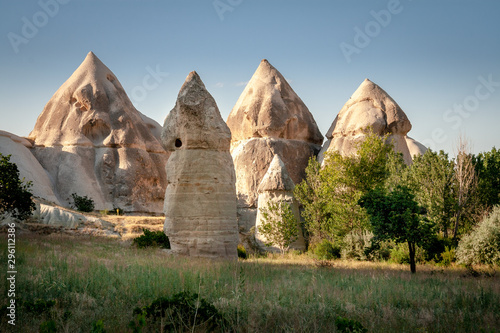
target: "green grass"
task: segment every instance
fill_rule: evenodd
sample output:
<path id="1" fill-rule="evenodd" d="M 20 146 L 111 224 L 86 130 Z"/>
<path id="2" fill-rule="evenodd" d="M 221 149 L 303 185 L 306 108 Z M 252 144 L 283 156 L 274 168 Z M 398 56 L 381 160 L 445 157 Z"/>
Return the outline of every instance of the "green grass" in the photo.
<path id="1" fill-rule="evenodd" d="M 133 308 L 146 306 L 160 296 L 170 296 L 181 291 L 195 292 L 213 304 L 229 320 L 225 331 L 252 332 L 335 332 L 335 319 L 339 316 L 359 321 L 370 332 L 479 332 L 482 328 L 486 331 L 500 331 L 500 275 L 475 277 L 468 275 L 466 270 L 458 267 L 442 268 L 431 266 L 417 266 L 417 274 L 411 275 L 407 266 L 384 263 L 333 261 L 333 266 L 320 267 L 307 256 L 275 256 L 233 262 L 172 256 L 159 249 L 137 249 L 128 243 L 102 238 L 59 236 L 19 236 L 16 245 L 17 272 L 16 291 L 18 308 L 15 328 L 8 326 L 5 314 L 1 317 L 0 331 L 37 332 L 42 322 L 54 320 L 59 332 L 89 332 L 97 321 L 101 319 L 107 332 L 129 332 L 128 324 L 133 318 Z M 6 295 L 7 248 L 5 235 L 1 235 L 0 259 L 5 265 L 0 274 L 2 295 Z M 42 313 L 29 312 L 22 302 L 34 302 L 38 299 L 56 301 L 55 306 Z M 6 305 L 7 297 L 3 297 L 0 305 Z M 148 327 L 154 331 L 160 331 L 159 327 Z"/>

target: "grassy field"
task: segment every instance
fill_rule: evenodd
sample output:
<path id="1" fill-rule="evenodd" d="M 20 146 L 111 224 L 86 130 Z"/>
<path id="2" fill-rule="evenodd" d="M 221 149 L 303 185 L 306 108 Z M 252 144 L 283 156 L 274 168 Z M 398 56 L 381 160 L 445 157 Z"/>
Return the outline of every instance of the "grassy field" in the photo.
<path id="1" fill-rule="evenodd" d="M 340 316 L 358 321 L 370 332 L 461 332 L 500 331 L 500 273 L 491 271 L 474 277 L 461 267 L 443 268 L 432 266 L 417 266 L 417 274 L 411 276 L 407 266 L 382 263 L 335 261 L 322 266 L 306 255 L 285 257 L 257 258 L 234 262 L 175 257 L 160 249 L 136 249 L 128 243 L 114 239 L 53 235 L 48 236 L 32 235 L 18 235 L 16 247 L 17 270 L 16 291 L 18 308 L 15 328 L 8 325 L 6 314 L 2 313 L 0 332 L 38 332 L 41 323 L 53 320 L 58 332 L 84 332 L 99 331 L 97 323 L 102 324 L 106 332 L 131 332 L 127 325 L 134 318 L 132 309 L 148 305 L 159 296 L 170 296 L 181 291 L 195 292 L 215 306 L 227 319 L 224 331 L 251 332 L 336 332 L 335 319 Z M 7 253 L 6 236 L 2 233 L 0 258 L 4 268 L 0 272 L 2 296 L 7 294 L 6 271 Z M 37 300 L 47 301 L 54 300 L 55 305 L 45 310 L 35 306 Z M 160 325 L 149 324 L 144 331 L 160 332 Z M 1 306 L 6 305 L 7 298 L 3 297 Z"/>

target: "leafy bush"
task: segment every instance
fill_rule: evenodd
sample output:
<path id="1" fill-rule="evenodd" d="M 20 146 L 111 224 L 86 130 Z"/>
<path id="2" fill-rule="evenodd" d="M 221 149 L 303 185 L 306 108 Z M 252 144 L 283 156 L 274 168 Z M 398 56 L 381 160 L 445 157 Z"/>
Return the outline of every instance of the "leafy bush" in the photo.
<path id="1" fill-rule="evenodd" d="M 238 257 L 243 259 L 247 259 L 247 253 L 245 247 L 241 244 L 240 243 L 237 247 L 237 251 Z"/>
<path id="2" fill-rule="evenodd" d="M 445 266 L 449 266 L 451 263 L 455 261 L 456 253 L 456 252 L 455 248 L 446 246 L 445 249 L 445 251 L 440 254 L 441 258 L 441 264 Z"/>
<path id="3" fill-rule="evenodd" d="M 368 250 L 372 245 L 373 233 L 368 231 L 351 231 L 343 238 L 343 242 L 341 254 L 343 259 L 352 259 L 367 260 L 367 255 Z"/>
<path id="4" fill-rule="evenodd" d="M 47 320 L 49 321 L 44 321 L 40 324 L 39 331 L 41 333 L 53 333 L 57 332 L 57 326 L 55 321 L 53 320 Z"/>
<path id="5" fill-rule="evenodd" d="M 90 198 L 86 196 L 80 196 L 75 193 L 72 193 L 71 195 L 73 199 L 74 205 L 74 206 L 78 211 L 85 212 L 91 212 L 95 209 L 94 201 Z"/>
<path id="6" fill-rule="evenodd" d="M 47 301 L 40 299 L 38 299 L 34 301 L 25 301 L 24 300 L 23 305 L 26 311 L 37 315 L 41 315 L 41 314 L 49 312 L 50 309 L 56 304 L 55 300 L 47 300 Z"/>
<path id="7" fill-rule="evenodd" d="M 95 321 L 92 324 L 91 333 L 104 333 L 106 332 L 104 328 L 104 323 L 102 319 Z"/>
<path id="8" fill-rule="evenodd" d="M 4 213 L 10 213 L 15 218 L 23 220 L 29 217 L 35 208 L 35 204 L 32 200 L 32 193 L 30 192 L 31 182 L 24 183 L 19 177 L 19 169 L 15 163 L 10 162 L 10 155 L 5 156 L 0 153 L 0 216 Z"/>
<path id="9" fill-rule="evenodd" d="M 410 258 L 408 245 L 404 243 L 399 243 L 394 245 L 390 252 L 390 257 L 389 261 L 394 263 L 403 264 L 410 264 Z M 415 261 L 418 263 L 425 263 L 425 253 L 423 249 L 417 246 L 415 256 Z"/>
<path id="10" fill-rule="evenodd" d="M 133 243 L 140 248 L 144 248 L 152 246 L 155 247 L 159 247 L 167 249 L 170 249 L 170 245 L 169 241 L 168 236 L 165 235 L 163 231 L 151 231 L 147 229 L 143 229 L 143 235 L 140 236 L 133 239 Z"/>
<path id="11" fill-rule="evenodd" d="M 340 251 L 341 251 L 340 247 L 335 245 L 331 242 L 326 239 L 323 239 L 322 241 L 314 246 L 313 251 L 314 255 L 320 260 L 325 260 L 336 259 L 340 258 Z"/>
<path id="12" fill-rule="evenodd" d="M 423 247 L 425 251 L 425 260 L 428 261 L 434 260 L 436 262 L 442 262 L 442 253 L 447 251 L 446 248 L 450 249 L 456 247 L 456 245 L 453 240 L 453 239 L 440 236 L 436 236 L 434 237 L 430 237 L 428 241 Z"/>
<path id="13" fill-rule="evenodd" d="M 369 331 L 365 328 L 363 326 L 360 322 L 339 316 L 339 317 L 336 318 L 335 323 L 336 327 L 339 332 L 360 333 L 365 333 Z"/>
<path id="14" fill-rule="evenodd" d="M 464 236 L 459 243 L 456 252 L 457 262 L 469 266 L 475 264 L 479 264 L 500 265 L 500 206 L 495 206 L 491 213 L 479 223 L 477 227 L 470 233 Z"/>
<path id="15" fill-rule="evenodd" d="M 133 313 L 139 320 L 139 326 L 144 318 L 148 318 L 146 324 L 153 324 L 161 323 L 162 327 L 159 330 L 169 332 L 174 331 L 179 332 L 188 331 L 205 332 L 214 331 L 218 328 L 222 329 L 227 324 L 224 316 L 210 303 L 195 293 L 181 292 L 169 297 L 160 297 L 155 300 L 149 305 L 141 309 L 136 308 Z M 129 327 L 135 326 L 135 321 L 131 321 Z"/>

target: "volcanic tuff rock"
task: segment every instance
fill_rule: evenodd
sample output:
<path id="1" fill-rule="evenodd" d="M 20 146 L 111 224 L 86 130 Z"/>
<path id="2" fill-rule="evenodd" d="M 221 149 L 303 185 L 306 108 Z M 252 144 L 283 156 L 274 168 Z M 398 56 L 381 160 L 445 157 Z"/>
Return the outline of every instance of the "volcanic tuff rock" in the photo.
<path id="1" fill-rule="evenodd" d="M 217 105 L 196 72 L 191 72 L 179 92 L 176 104 L 167 116 L 162 133 L 162 146 L 172 154 L 166 164 L 167 182 L 164 210 L 165 214 L 164 230 L 169 239 L 173 252 L 192 256 L 237 258 L 238 235 L 236 213 L 235 171 L 230 153 L 231 132 L 221 117 Z"/>
<path id="2" fill-rule="evenodd" d="M 53 185 L 47 173 L 33 155 L 29 149 L 32 148 L 32 143 L 24 138 L 22 138 L 11 133 L 0 130 L 0 151 L 4 156 L 11 155 L 10 161 L 16 164 L 19 170 L 21 180 L 23 177 L 27 181 L 31 181 L 32 183 L 30 190 L 34 196 L 40 197 L 53 202 L 59 205 L 59 201 L 55 195 Z"/>
<path id="3" fill-rule="evenodd" d="M 328 151 L 332 151 L 336 150 L 345 155 L 351 154 L 355 152 L 355 145 L 366 133 L 369 127 L 375 134 L 382 135 L 389 134 L 388 140 L 392 141 L 396 150 L 402 153 L 406 162 L 410 164 L 413 155 L 425 153 L 425 147 L 414 140 L 407 137 L 407 133 L 411 130 L 411 124 L 406 115 L 396 102 L 381 88 L 376 84 L 366 78 L 351 97 L 345 104 L 336 117 L 326 135 L 328 140 L 323 146 L 318 159 L 321 163 L 323 160 L 323 154 Z M 410 152 L 409 145 L 412 147 Z"/>
<path id="4" fill-rule="evenodd" d="M 247 230 L 255 225 L 257 200 L 258 195 L 257 189 L 268 168 L 275 154 L 279 154 L 287 168 L 293 181 L 299 183 L 305 175 L 304 171 L 310 157 L 315 156 L 320 149 L 323 138 L 312 115 L 301 99 L 297 95 L 282 75 L 266 60 L 262 60 L 259 66 L 244 90 L 230 114 L 227 121 L 232 134 L 231 153 L 234 161 L 236 172 L 236 184 L 238 199 L 238 211 L 240 228 Z"/>
<path id="5" fill-rule="evenodd" d="M 259 209 L 257 213 L 256 224 L 256 232 L 255 236 L 257 243 L 260 246 L 267 249 L 276 251 L 278 248 L 269 247 L 265 247 L 266 237 L 260 233 L 258 227 L 262 225 L 265 221 L 261 209 L 269 209 L 270 203 L 276 203 L 285 202 L 289 204 L 296 219 L 298 224 L 298 231 L 297 240 L 289 247 L 298 250 L 305 250 L 305 243 L 301 228 L 299 223 L 300 219 L 299 205 L 293 196 L 293 190 L 295 185 L 289 175 L 285 165 L 280 158 L 278 154 L 275 154 L 264 177 L 263 178 L 258 188 L 258 205 Z"/>
<path id="6" fill-rule="evenodd" d="M 38 118 L 35 126 L 29 137 L 34 141 L 33 153 L 54 180 L 55 189 L 61 199 L 69 203 L 71 193 L 88 196 L 95 201 L 96 209 L 110 209 L 120 207 L 126 211 L 158 213 L 162 211 L 166 178 L 164 166 L 169 157 L 153 133 L 159 134 L 159 125 L 135 109 L 115 75 L 90 51 L 83 62 L 65 83 L 54 94 Z"/>
<path id="7" fill-rule="evenodd" d="M 227 120 L 227 124 L 231 130 L 233 142 L 258 137 L 267 137 L 288 139 L 304 141 L 319 145 L 323 143 L 323 138 L 311 113 L 281 74 L 264 58 L 237 101 Z"/>

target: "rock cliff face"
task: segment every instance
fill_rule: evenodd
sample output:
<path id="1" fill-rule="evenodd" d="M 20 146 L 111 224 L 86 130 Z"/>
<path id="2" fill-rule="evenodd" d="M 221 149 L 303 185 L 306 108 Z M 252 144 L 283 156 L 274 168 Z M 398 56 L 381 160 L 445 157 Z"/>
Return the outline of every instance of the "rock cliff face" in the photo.
<path id="1" fill-rule="evenodd" d="M 412 139 L 407 137 L 407 133 L 411 130 L 411 124 L 406 115 L 396 102 L 381 88 L 370 80 L 366 79 L 364 81 L 345 104 L 336 117 L 326 135 L 328 141 L 324 145 L 318 157 L 319 162 L 323 162 L 323 154 L 328 151 L 332 151 L 336 150 L 345 155 L 355 153 L 355 143 L 364 137 L 370 127 L 375 134 L 382 135 L 389 134 L 388 139 L 393 142 L 395 149 L 403 154 L 406 163 L 410 165 L 413 155 L 418 154 L 422 154 L 426 151 L 424 146 Z"/>
<path id="2" fill-rule="evenodd" d="M 231 152 L 236 170 L 236 185 L 238 200 L 238 217 L 240 228 L 244 231 L 248 231 L 255 223 L 257 211 L 258 188 L 275 154 L 280 155 L 293 181 L 298 184 L 305 175 L 304 171 L 310 157 L 315 156 L 319 151 L 323 138 L 310 112 L 285 79 L 266 59 L 262 61 L 244 90 L 230 114 L 227 121 L 232 134 Z"/>
<path id="3" fill-rule="evenodd" d="M 166 177 L 164 169 L 168 156 L 153 133 L 159 134 L 159 125 L 135 109 L 115 75 L 90 51 L 83 62 L 65 83 L 54 94 L 38 118 L 35 126 L 29 137 L 35 142 L 32 152 L 53 180 L 55 189 L 63 203 L 69 204 L 71 192 L 88 196 L 95 201 L 96 209 L 111 209 L 118 206 L 126 211 L 161 213 L 163 205 Z"/>
<path id="4" fill-rule="evenodd" d="M 258 188 L 258 209 L 256 223 L 256 232 L 255 236 L 258 245 L 267 250 L 274 251 L 279 249 L 275 247 L 266 247 L 265 244 L 267 241 L 266 237 L 260 233 L 258 227 L 262 225 L 265 221 L 261 209 L 269 209 L 270 204 L 284 202 L 289 204 L 298 224 L 297 226 L 299 231 L 297 235 L 297 240 L 289 247 L 301 251 L 305 250 L 305 243 L 300 224 L 300 215 L 298 202 L 294 199 L 293 194 L 294 184 L 287 171 L 286 167 L 277 153 L 273 158 L 267 171 Z"/>
<path id="5" fill-rule="evenodd" d="M 230 153 L 231 132 L 221 117 L 217 105 L 196 72 L 191 72 L 179 92 L 176 104 L 167 116 L 162 133 L 162 146 L 171 154 L 166 166 L 168 184 L 166 189 L 164 210 L 165 214 L 164 231 L 169 238 L 173 252 L 192 256 L 237 258 L 238 233 L 236 215 L 236 198 L 234 166 Z"/>
<path id="6" fill-rule="evenodd" d="M 33 147 L 31 142 L 8 132 L 2 131 L 0 129 L 0 152 L 4 155 L 11 155 L 10 161 L 16 164 L 20 173 L 20 178 L 32 182 L 32 186 L 30 190 L 34 196 L 46 199 L 59 205 L 59 201 L 54 191 L 53 185 L 48 174 L 33 155 L 30 150 Z"/>

